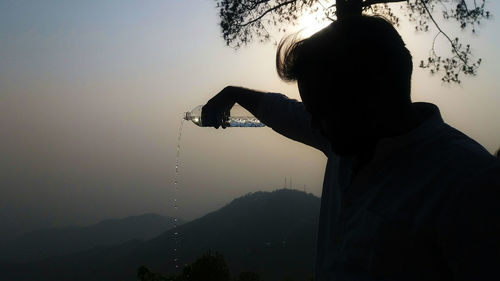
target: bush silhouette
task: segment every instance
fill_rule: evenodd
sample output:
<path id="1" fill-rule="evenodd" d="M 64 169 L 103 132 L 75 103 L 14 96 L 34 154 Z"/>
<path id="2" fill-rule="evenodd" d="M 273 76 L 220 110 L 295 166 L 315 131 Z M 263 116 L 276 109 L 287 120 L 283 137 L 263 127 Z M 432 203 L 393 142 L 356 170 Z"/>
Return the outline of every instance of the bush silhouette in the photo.
<path id="1" fill-rule="evenodd" d="M 187 281 L 229 281 L 230 279 L 229 269 L 223 256 L 223 255 L 217 252 L 213 253 L 209 251 L 204 254 L 193 263 L 189 265 L 184 268 L 183 274 Z"/>
<path id="2" fill-rule="evenodd" d="M 254 272 L 242 272 L 243 273 L 240 273 L 237 279 L 234 280 L 236 281 L 261 281 L 260 275 L 258 273 Z"/>

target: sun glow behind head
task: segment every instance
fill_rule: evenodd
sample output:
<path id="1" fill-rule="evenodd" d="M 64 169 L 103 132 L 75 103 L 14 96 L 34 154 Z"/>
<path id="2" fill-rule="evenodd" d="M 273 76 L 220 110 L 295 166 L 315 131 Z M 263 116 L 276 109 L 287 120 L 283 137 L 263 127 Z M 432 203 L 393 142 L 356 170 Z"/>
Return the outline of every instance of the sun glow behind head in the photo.
<path id="1" fill-rule="evenodd" d="M 300 37 L 307 38 L 329 25 L 331 22 L 325 15 L 319 12 L 314 12 L 312 13 L 307 13 L 300 17 L 298 21 L 298 25 L 297 26 L 300 33 Z"/>

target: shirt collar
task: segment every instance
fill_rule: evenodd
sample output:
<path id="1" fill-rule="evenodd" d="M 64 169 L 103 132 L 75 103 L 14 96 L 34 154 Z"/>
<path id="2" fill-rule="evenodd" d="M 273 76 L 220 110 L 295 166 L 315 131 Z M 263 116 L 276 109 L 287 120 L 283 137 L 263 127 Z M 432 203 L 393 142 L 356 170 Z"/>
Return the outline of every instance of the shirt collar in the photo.
<path id="1" fill-rule="evenodd" d="M 375 148 L 372 160 L 374 162 L 378 162 L 384 160 L 398 151 L 407 147 L 412 146 L 420 145 L 431 140 L 436 137 L 439 130 L 444 126 L 444 122 L 441 116 L 439 108 L 435 105 L 430 103 L 419 102 L 417 103 L 413 103 L 414 108 L 419 112 L 423 121 L 416 128 L 405 134 L 388 138 L 384 138 L 379 140 Z"/>

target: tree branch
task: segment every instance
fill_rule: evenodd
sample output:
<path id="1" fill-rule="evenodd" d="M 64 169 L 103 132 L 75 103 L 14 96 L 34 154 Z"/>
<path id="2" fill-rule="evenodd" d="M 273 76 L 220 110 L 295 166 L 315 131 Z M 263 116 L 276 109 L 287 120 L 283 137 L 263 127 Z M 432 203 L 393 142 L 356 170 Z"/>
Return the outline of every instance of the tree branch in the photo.
<path id="1" fill-rule="evenodd" d="M 329 6 L 325 9 L 330 9 L 337 6 L 335 5 L 337 4 L 333 4 Z"/>
<path id="2" fill-rule="evenodd" d="M 467 61 L 461 56 L 454 43 L 453 44 L 453 40 L 444 32 L 435 20 L 424 1 L 420 0 L 420 1 L 425 9 L 430 18 L 435 25 L 439 32 L 440 33 L 444 35 L 450 43 L 452 47 L 453 50 L 461 61 L 466 65 L 468 65 Z"/>
<path id="3" fill-rule="evenodd" d="M 377 4 L 388 3 L 405 2 L 408 0 L 365 0 L 367 1 L 362 2 L 362 7 L 365 7 Z"/>
<path id="4" fill-rule="evenodd" d="M 252 10 L 258 6 L 258 5 L 271 1 L 269 0 L 262 0 L 258 1 L 251 3 L 253 5 L 249 6 L 245 5 L 245 6 L 247 9 L 248 10 Z"/>
<path id="5" fill-rule="evenodd" d="M 243 27 L 251 24 L 261 19 L 267 14 L 282 7 L 293 3 L 297 1 L 298 0 L 291 0 L 279 4 L 267 10 L 259 16 L 256 18 L 247 22 L 242 24 L 238 24 L 238 26 Z"/>
<path id="6" fill-rule="evenodd" d="M 330 5 L 332 6 L 326 7 L 321 1 L 321 0 L 318 1 L 318 2 L 321 6 L 323 8 L 323 12 L 326 18 L 332 21 L 334 21 L 334 19 L 329 16 L 328 12 L 329 8 L 330 10 L 331 8 L 336 6 L 336 4 Z"/>

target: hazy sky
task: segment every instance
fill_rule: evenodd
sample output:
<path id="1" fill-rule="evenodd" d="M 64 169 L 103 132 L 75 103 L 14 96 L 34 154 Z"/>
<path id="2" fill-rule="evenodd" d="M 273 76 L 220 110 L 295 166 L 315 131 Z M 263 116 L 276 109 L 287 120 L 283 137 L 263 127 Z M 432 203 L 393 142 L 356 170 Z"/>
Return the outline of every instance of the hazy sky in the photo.
<path id="1" fill-rule="evenodd" d="M 271 190 L 283 187 L 285 177 L 292 178 L 293 188 L 320 194 L 326 160 L 320 152 L 282 137 L 267 128 L 257 128 L 216 130 L 185 123 L 181 142 L 180 190 L 175 194 L 173 187 L 178 130 L 182 113 L 202 104 L 226 85 L 239 85 L 262 90 L 284 93 L 298 99 L 296 85 L 281 82 L 274 71 L 274 44 L 253 44 L 236 51 L 225 46 L 220 33 L 214 0 L 126 1 L 122 0 L 94 1 L 42 1 L 0 0 L 0 235 L 38 227 L 93 223 L 103 219 L 152 212 L 192 219 L 227 203 L 233 198 L 256 190 Z M 427 71 L 415 68 L 412 97 L 417 101 L 431 101 L 439 106 L 446 121 L 475 139 L 493 153 L 500 145 L 500 92 L 499 20 L 493 19 L 483 24 L 476 37 L 448 26 L 452 34 L 472 43 L 475 53 L 485 61 L 476 78 L 465 79 L 460 87 L 443 85 L 438 76 L 432 78 Z M 434 32 L 417 35 L 405 20 L 399 29 L 416 61 L 427 57 Z M 488 4 L 494 15 L 500 14 L 500 3 L 491 0 Z M 180 209 L 176 212 L 171 204 L 175 196 L 179 201 Z M 438 44 L 445 53 L 448 47 Z"/>

